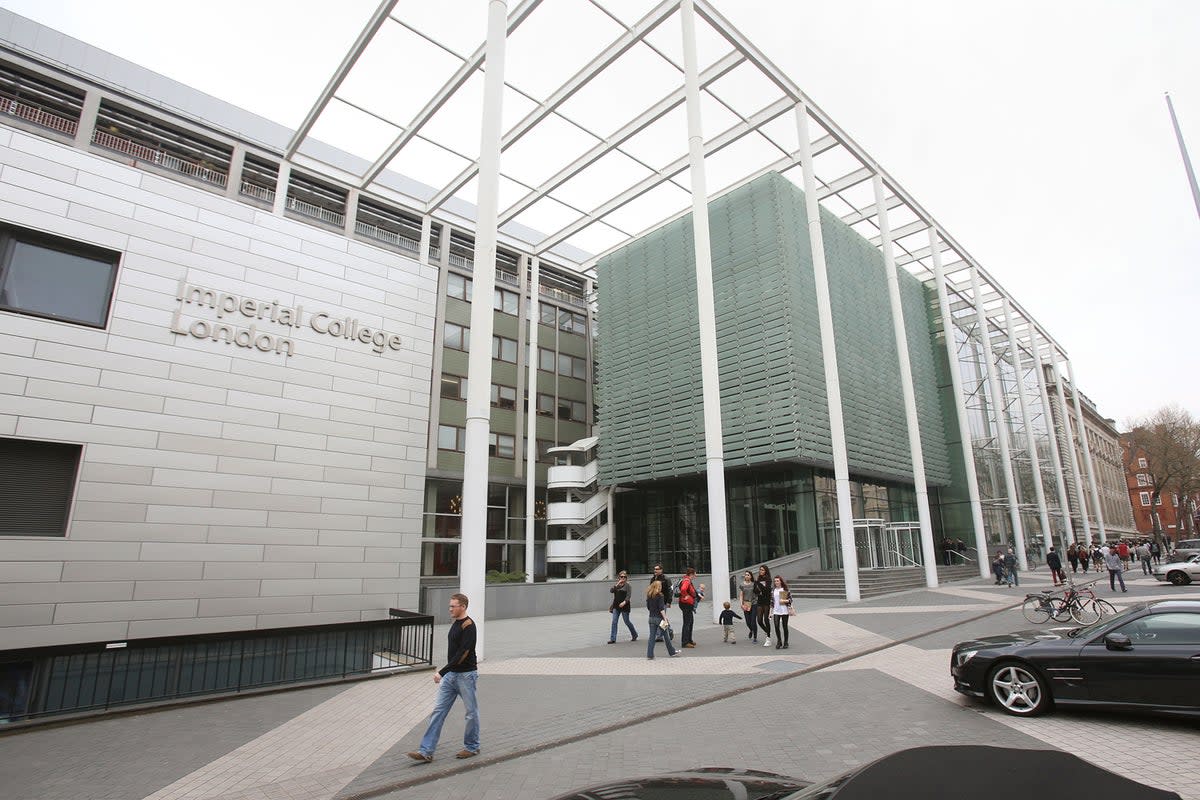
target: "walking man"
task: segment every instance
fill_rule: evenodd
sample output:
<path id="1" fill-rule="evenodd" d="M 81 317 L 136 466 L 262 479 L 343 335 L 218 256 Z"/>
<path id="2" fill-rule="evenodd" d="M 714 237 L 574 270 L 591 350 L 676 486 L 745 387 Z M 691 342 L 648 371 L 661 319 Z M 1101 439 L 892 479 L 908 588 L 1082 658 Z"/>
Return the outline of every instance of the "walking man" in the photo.
<path id="1" fill-rule="evenodd" d="M 1065 575 L 1063 571 L 1061 559 L 1053 546 L 1051 546 L 1046 556 L 1046 566 L 1050 569 L 1054 585 L 1057 586 L 1061 583 L 1065 582 Z"/>
<path id="2" fill-rule="evenodd" d="M 433 675 L 433 680 L 439 687 L 432 714 L 418 750 L 406 754 L 413 760 L 426 763 L 432 761 L 445 719 L 456 698 L 461 697 L 464 703 L 466 724 L 463 749 L 455 757 L 463 759 L 478 755 L 480 748 L 480 729 L 476 691 L 478 673 L 476 652 L 477 630 L 475 623 L 466 614 L 469 600 L 465 594 L 456 593 L 451 596 L 448 610 L 453 621 L 448 634 L 447 665 Z"/>
<path id="3" fill-rule="evenodd" d="M 1127 591 L 1123 577 L 1124 566 L 1116 548 L 1112 548 L 1104 558 L 1104 562 L 1108 570 L 1110 579 L 1110 590 L 1115 591 L 1115 584 L 1119 581 L 1122 593 Z"/>

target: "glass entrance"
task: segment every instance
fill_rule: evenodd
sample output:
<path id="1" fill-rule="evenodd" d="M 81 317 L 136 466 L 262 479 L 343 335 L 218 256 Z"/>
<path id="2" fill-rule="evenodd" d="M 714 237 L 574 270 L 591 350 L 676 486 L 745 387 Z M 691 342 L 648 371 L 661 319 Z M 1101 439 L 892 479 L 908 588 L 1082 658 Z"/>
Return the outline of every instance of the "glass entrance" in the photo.
<path id="1" fill-rule="evenodd" d="M 920 540 L 919 524 L 913 521 L 889 522 L 876 518 L 853 519 L 856 555 L 859 569 L 881 569 L 920 566 L 923 562 Z M 839 526 L 835 521 L 821 527 L 820 538 L 823 569 L 843 569 Z"/>

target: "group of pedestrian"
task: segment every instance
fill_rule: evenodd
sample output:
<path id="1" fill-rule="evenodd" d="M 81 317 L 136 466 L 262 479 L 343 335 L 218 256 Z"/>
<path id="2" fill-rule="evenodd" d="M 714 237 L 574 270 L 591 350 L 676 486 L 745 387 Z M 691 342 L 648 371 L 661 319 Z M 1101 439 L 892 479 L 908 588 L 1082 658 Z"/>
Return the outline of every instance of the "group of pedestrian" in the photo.
<path id="1" fill-rule="evenodd" d="M 780 576 L 772 576 L 768 567 L 762 564 L 755 574 L 750 571 L 744 572 L 738 590 L 738 599 L 744 612 L 750 642 L 757 645 L 759 630 L 764 633 L 763 647 L 771 647 L 771 624 L 773 620 L 776 649 L 787 649 L 790 645 L 790 629 L 788 617 L 795 613 L 787 582 Z"/>
<path id="2" fill-rule="evenodd" d="M 1009 547 L 1006 552 L 1002 550 L 997 552 L 991 563 L 992 571 L 995 579 L 993 585 L 1019 586 L 1018 567 L 1018 561 L 1013 548 Z"/>
<path id="3" fill-rule="evenodd" d="M 964 540 L 960 538 L 956 539 L 952 539 L 949 537 L 944 537 L 940 544 L 940 548 L 942 555 L 943 564 L 949 566 L 955 563 L 963 564 L 967 563 L 966 553 L 968 548 Z"/>

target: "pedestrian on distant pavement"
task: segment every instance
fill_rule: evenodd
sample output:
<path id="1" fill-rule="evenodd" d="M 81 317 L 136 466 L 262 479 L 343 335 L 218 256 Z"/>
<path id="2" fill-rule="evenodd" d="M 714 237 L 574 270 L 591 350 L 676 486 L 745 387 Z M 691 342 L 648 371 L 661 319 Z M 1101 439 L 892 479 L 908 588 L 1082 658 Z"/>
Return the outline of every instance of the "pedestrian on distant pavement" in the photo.
<path id="1" fill-rule="evenodd" d="M 1004 557 L 1002 552 L 998 551 L 995 558 L 992 562 L 992 571 L 995 576 L 995 585 L 1000 585 L 1004 583 L 1005 579 L 1005 570 Z"/>
<path id="2" fill-rule="evenodd" d="M 637 641 L 638 635 L 635 626 L 630 622 L 631 594 L 631 588 L 628 582 L 628 575 L 624 570 L 618 573 L 617 582 L 609 589 L 614 598 L 610 604 L 611 623 L 609 644 L 615 643 L 619 619 L 623 619 L 625 626 L 630 631 L 632 641 Z"/>
<path id="3" fill-rule="evenodd" d="M 765 565 L 760 565 L 755 582 L 756 612 L 756 619 L 760 628 L 766 633 L 764 647 L 769 647 L 771 643 L 770 636 L 770 624 L 769 620 L 771 611 L 773 584 L 769 568 Z"/>
<path id="4" fill-rule="evenodd" d="M 1063 571 L 1061 559 L 1053 546 L 1051 546 L 1046 556 L 1046 563 L 1051 572 L 1054 586 L 1058 586 L 1065 581 L 1065 575 Z"/>
<path id="5" fill-rule="evenodd" d="M 1128 570 L 1131 565 L 1130 549 L 1128 543 L 1124 540 L 1122 540 L 1118 543 L 1117 548 L 1123 567 L 1123 569 Z"/>
<path id="6" fill-rule="evenodd" d="M 1106 554 L 1098 547 L 1093 547 L 1091 557 L 1094 568 L 1098 573 L 1103 566 Z"/>
<path id="7" fill-rule="evenodd" d="M 776 640 L 776 649 L 785 649 L 789 647 L 789 616 L 791 605 L 791 599 L 785 580 L 780 576 L 775 576 L 772 594 L 772 614 L 774 621 Z"/>
<path id="8" fill-rule="evenodd" d="M 1073 575 L 1078 572 L 1079 562 L 1079 554 L 1074 543 L 1073 543 L 1068 546 L 1066 553 L 1068 561 L 1071 566 Z"/>
<path id="9" fill-rule="evenodd" d="M 448 634 L 447 665 L 433 675 L 433 680 L 439 686 L 432 714 L 418 750 L 406 754 L 413 760 L 427 763 L 432 761 L 445 719 L 456 698 L 461 697 L 464 703 L 466 724 L 463 749 L 455 756 L 460 760 L 478 755 L 480 748 L 480 727 L 476 691 L 478 673 L 476 652 L 477 626 L 466 613 L 469 601 L 464 593 L 454 593 L 449 600 L 449 612 L 453 621 Z"/>
<path id="10" fill-rule="evenodd" d="M 1010 547 L 1004 556 L 1005 576 L 1008 587 L 1019 586 L 1019 579 L 1017 575 L 1017 569 L 1018 565 L 1013 548 Z"/>
<path id="11" fill-rule="evenodd" d="M 653 575 L 650 581 L 660 583 L 661 593 L 665 607 L 662 615 L 664 619 L 669 619 L 666 612 L 670 609 L 672 601 L 672 596 L 671 581 L 665 574 L 661 564 L 655 564 L 653 568 Z M 664 638 L 661 630 L 656 629 L 655 637 L 659 640 Z"/>
<path id="12" fill-rule="evenodd" d="M 757 643 L 757 637 L 758 627 L 756 617 L 756 607 L 757 603 L 754 590 L 754 581 L 753 574 L 746 570 L 743 574 L 743 580 L 738 590 L 741 607 L 748 630 L 748 637 L 752 643 Z"/>
<path id="13" fill-rule="evenodd" d="M 674 657 L 678 652 L 673 646 L 669 633 L 661 628 L 661 623 L 666 619 L 666 604 L 663 593 L 662 582 L 653 579 L 646 590 L 646 606 L 649 613 L 649 622 L 650 632 L 647 645 L 647 659 L 653 660 L 657 638 L 655 632 L 662 633 L 662 640 L 666 646 L 669 656 Z"/>
<path id="14" fill-rule="evenodd" d="M 734 612 L 729 601 L 723 603 L 724 609 L 719 616 L 719 622 L 722 626 L 723 630 L 723 641 L 732 644 L 736 644 L 736 641 L 733 629 L 734 628 L 733 619 L 742 619 L 742 617 Z"/>
<path id="15" fill-rule="evenodd" d="M 687 567 L 683 578 L 680 583 L 677 600 L 682 613 L 683 619 L 680 642 L 682 648 L 696 648 L 693 637 L 694 617 L 700 598 L 699 591 L 695 580 L 696 572 L 694 568 Z"/>
<path id="16" fill-rule="evenodd" d="M 1120 583 L 1122 592 L 1127 592 L 1123 576 L 1124 566 L 1122 562 L 1118 551 L 1114 547 L 1105 558 L 1105 565 L 1108 570 L 1110 579 L 1110 590 L 1115 591 L 1115 587 L 1116 581 Z"/>
<path id="17" fill-rule="evenodd" d="M 1152 540 L 1149 545 L 1154 565 L 1160 564 L 1161 554 L 1161 548 L 1157 540 Z"/>
<path id="18" fill-rule="evenodd" d="M 1144 575 L 1148 575 L 1152 574 L 1151 562 L 1152 556 L 1149 544 L 1144 541 L 1136 547 L 1136 553 L 1141 563 Z"/>

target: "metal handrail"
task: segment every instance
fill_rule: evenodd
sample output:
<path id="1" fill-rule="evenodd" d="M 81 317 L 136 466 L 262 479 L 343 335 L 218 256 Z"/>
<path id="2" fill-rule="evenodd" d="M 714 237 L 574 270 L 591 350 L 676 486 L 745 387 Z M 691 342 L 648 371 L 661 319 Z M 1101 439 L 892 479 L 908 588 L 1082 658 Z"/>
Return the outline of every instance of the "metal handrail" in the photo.
<path id="1" fill-rule="evenodd" d="M 286 200 L 286 208 L 299 214 L 341 227 L 344 226 L 345 220 L 344 214 L 301 200 L 293 196 L 288 196 Z"/>
<path id="2" fill-rule="evenodd" d="M 240 187 L 240 193 L 268 203 L 273 203 L 275 198 L 276 193 L 273 189 L 265 188 L 243 180 Z"/>
<path id="3" fill-rule="evenodd" d="M 360 221 L 355 222 L 355 231 L 363 235 L 383 241 L 410 252 L 419 253 L 419 242 L 409 237 Z"/>
<path id="4" fill-rule="evenodd" d="M 226 172 L 189 161 L 159 149 L 152 148 L 135 142 L 125 137 L 115 135 L 98 129 L 93 132 L 92 143 L 96 145 L 128 155 L 138 160 L 198 179 L 205 182 L 224 187 L 229 179 Z"/>
<path id="5" fill-rule="evenodd" d="M 0 112 L 19 118 L 37 125 L 72 136 L 77 132 L 78 122 L 44 110 L 38 107 L 25 103 L 6 93 L 0 93 Z"/>
<path id="6" fill-rule="evenodd" d="M 976 563 L 976 560 L 969 557 L 964 554 L 957 551 L 952 550 L 947 552 L 953 557 L 957 557 L 963 559 L 964 563 Z"/>
<path id="7" fill-rule="evenodd" d="M 890 549 L 884 552 L 893 554 L 899 557 L 901 560 L 909 562 L 912 566 L 917 567 L 922 567 L 922 565 L 901 553 L 898 550 Z"/>

